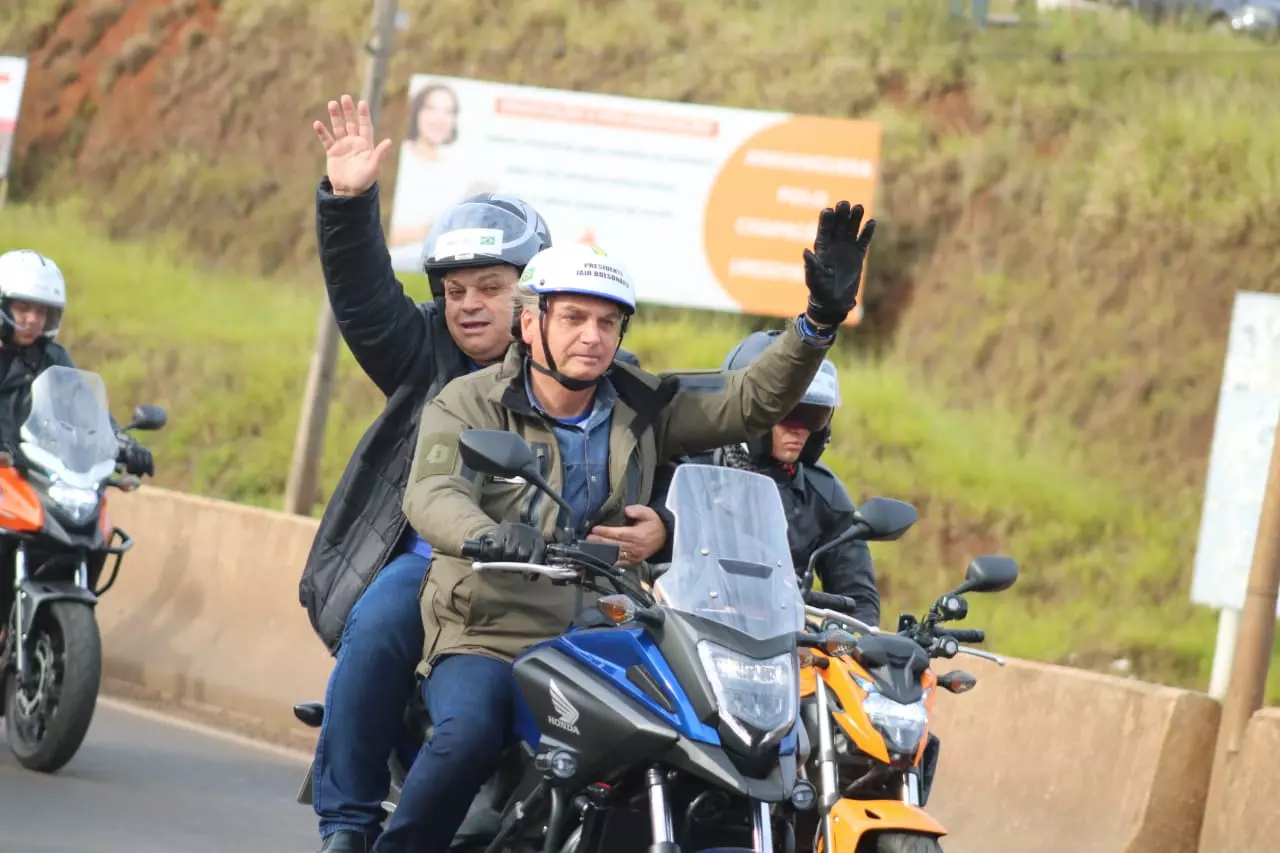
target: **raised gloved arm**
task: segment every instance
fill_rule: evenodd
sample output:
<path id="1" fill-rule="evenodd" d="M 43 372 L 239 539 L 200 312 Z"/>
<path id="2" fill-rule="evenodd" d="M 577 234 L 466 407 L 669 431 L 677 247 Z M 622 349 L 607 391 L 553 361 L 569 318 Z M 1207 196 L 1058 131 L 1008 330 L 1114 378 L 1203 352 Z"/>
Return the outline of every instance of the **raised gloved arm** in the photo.
<path id="1" fill-rule="evenodd" d="M 841 325 L 855 306 L 864 261 L 875 231 L 875 220 L 869 220 L 859 233 L 864 211 L 862 205 L 851 205 L 846 201 L 840 201 L 836 206 L 822 210 L 813 250 L 804 250 L 805 279 L 809 292 L 806 317 L 813 323 L 827 328 Z"/>

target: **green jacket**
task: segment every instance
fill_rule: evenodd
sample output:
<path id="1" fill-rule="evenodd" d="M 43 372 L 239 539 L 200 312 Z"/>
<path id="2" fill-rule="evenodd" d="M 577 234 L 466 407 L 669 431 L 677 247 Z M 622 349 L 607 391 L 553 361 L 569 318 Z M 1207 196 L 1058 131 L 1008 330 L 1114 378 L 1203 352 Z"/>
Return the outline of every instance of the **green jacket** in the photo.
<path id="1" fill-rule="evenodd" d="M 553 586 L 545 577 L 533 583 L 517 573 L 476 573 L 460 554 L 463 541 L 477 538 L 500 521 L 522 522 L 540 528 L 551 542 L 561 508 L 530 484 L 509 482 L 463 470 L 458 447 L 458 436 L 470 427 L 516 431 L 533 449 L 548 483 L 558 492 L 562 487 L 562 467 L 554 432 L 528 401 L 523 358 L 514 346 L 503 362 L 454 380 L 424 407 L 403 506 L 407 520 L 433 547 L 432 562 L 420 596 L 425 635 L 423 675 L 442 654 L 473 653 L 510 661 L 529 645 L 560 635 L 592 599 L 575 586 Z M 695 371 L 657 376 L 615 361 L 610 377 L 618 396 L 610 426 L 609 495 L 590 525 L 625 525 L 624 507 L 649 502 L 657 467 L 666 459 L 735 443 L 769 429 L 798 403 L 825 356 L 829 343 L 804 339 L 794 324 L 749 367 L 736 371 Z"/>

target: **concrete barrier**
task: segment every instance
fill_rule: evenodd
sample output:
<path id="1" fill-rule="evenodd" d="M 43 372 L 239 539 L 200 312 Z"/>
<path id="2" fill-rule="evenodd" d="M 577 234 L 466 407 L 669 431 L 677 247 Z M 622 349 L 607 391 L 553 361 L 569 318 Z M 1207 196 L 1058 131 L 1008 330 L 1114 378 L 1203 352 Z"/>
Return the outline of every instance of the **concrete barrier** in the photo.
<path id="1" fill-rule="evenodd" d="M 1005 669 L 967 657 L 952 662 L 980 676 L 976 690 L 961 696 L 939 695 L 935 724 L 942 741 L 939 774 L 928 809 L 953 833 L 943 842 L 947 853 L 1181 853 L 1196 852 L 1219 706 L 1206 695 L 1061 667 L 1012 660 Z M 109 685 L 199 710 L 241 730 L 309 749 L 315 736 L 291 718 L 293 702 L 321 698 L 332 663 L 297 602 L 297 581 L 317 524 L 308 519 L 150 488 L 111 498 L 110 516 L 137 539 L 116 583 L 99 604 Z M 1262 715 L 1249 730 L 1258 760 L 1241 779 L 1270 780 L 1265 784 L 1244 782 L 1236 802 L 1264 802 L 1280 773 L 1270 772 L 1266 758 L 1280 741 L 1280 712 Z M 1249 850 L 1271 808 L 1241 809 L 1255 823 L 1243 846 L 1214 848 L 1216 853 Z M 1244 821 L 1233 821 L 1237 838 L 1244 838 Z"/>
<path id="2" fill-rule="evenodd" d="M 1254 714 L 1247 726 L 1240 751 L 1231 760 L 1226 770 L 1227 782 L 1218 806 L 1206 818 L 1203 853 L 1271 853 L 1280 848 L 1280 810 L 1276 806 L 1280 793 L 1280 708 L 1266 708 Z"/>
<path id="3" fill-rule="evenodd" d="M 133 494 L 112 493 L 108 510 L 111 520 L 135 538 L 135 546 L 125 556 L 117 582 L 100 600 L 98 608 L 104 643 L 104 675 L 109 690 L 174 702 L 208 716 L 212 715 L 246 733 L 305 748 L 314 746 L 314 736 L 292 717 L 293 702 L 321 699 L 333 661 L 311 628 L 297 595 L 298 579 L 318 523 L 310 519 L 147 487 Z"/>
<path id="4" fill-rule="evenodd" d="M 928 808 L 953 834 L 943 842 L 946 853 L 1196 853 L 1219 710 L 1218 703 L 1203 694 L 1052 665 L 1012 661 L 1004 668 L 963 656 L 952 663 L 979 676 L 977 688 L 965 695 L 940 694 L 935 707 L 936 732 L 941 739 L 940 766 Z M 938 661 L 939 673 L 948 669 L 946 662 Z"/>

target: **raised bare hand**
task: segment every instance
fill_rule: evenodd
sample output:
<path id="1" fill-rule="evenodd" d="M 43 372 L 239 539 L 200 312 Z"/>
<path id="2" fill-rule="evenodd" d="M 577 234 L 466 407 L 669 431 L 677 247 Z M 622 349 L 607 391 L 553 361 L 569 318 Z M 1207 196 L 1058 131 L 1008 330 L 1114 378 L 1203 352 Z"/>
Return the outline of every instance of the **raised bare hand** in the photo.
<path id="1" fill-rule="evenodd" d="M 340 102 L 328 101 L 328 110 L 332 131 L 321 121 L 314 122 L 313 127 L 326 152 L 326 170 L 335 195 L 358 195 L 368 190 L 377 180 L 380 167 L 393 143 L 388 138 L 376 144 L 368 103 L 362 100 L 357 106 L 349 95 L 343 94 Z"/>

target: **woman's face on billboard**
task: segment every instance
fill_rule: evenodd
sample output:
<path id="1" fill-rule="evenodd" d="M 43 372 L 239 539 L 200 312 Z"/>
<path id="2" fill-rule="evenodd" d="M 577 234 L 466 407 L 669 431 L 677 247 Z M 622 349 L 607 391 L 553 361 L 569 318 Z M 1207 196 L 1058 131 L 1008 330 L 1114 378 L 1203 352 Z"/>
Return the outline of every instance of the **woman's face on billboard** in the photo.
<path id="1" fill-rule="evenodd" d="M 447 143 L 453 135 L 456 121 L 456 103 L 454 97 L 448 90 L 436 89 L 426 97 L 417 116 L 418 137 L 434 144 L 439 145 Z"/>

